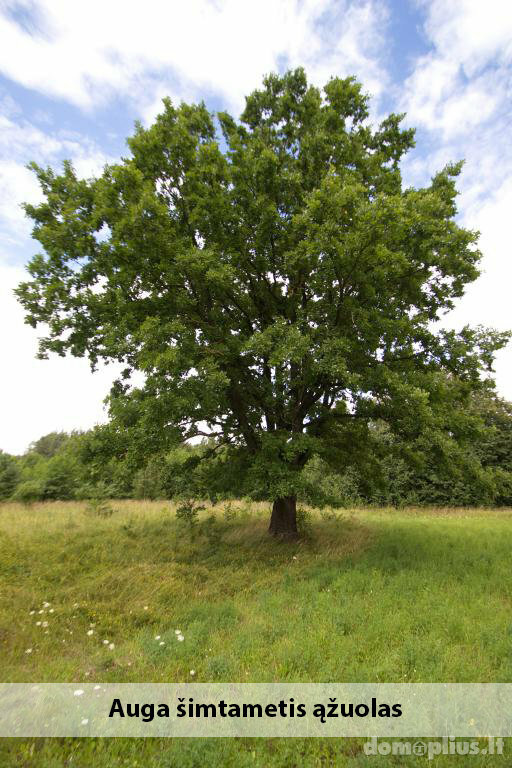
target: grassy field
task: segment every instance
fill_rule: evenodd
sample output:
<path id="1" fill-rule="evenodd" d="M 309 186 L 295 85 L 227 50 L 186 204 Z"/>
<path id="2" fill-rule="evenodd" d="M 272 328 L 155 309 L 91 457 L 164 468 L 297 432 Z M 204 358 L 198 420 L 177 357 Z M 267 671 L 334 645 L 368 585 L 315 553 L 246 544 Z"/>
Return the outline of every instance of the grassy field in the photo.
<path id="1" fill-rule="evenodd" d="M 5 682 L 183 681 L 294 682 L 512 682 L 512 510 L 347 510 L 336 513 L 309 512 L 304 522 L 307 536 L 296 542 L 275 541 L 267 537 L 268 505 L 236 503 L 208 508 L 192 533 L 175 518 L 173 505 L 165 502 L 113 502 L 110 517 L 83 503 L 36 504 L 28 509 L 15 504 L 0 504 L 0 679 Z M 364 757 L 359 740 L 298 739 L 128 740 L 63 739 L 57 740 L 3 740 L 0 746 L 0 765 L 30 768 L 110 766 L 254 766 L 353 766 L 462 765 L 465 758 Z M 512 765 L 512 745 L 507 745 L 508 758 L 471 758 L 471 766 L 493 763 Z M 186 640 L 177 643 L 174 628 L 179 627 Z M 157 633 L 166 644 L 155 643 Z"/>

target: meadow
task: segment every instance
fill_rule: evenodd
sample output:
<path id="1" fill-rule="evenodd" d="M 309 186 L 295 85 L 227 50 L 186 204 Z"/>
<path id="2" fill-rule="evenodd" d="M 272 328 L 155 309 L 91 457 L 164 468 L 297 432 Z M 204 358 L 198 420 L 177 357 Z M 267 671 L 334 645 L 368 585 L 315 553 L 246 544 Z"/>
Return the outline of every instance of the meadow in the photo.
<path id="1" fill-rule="evenodd" d="M 208 681 L 257 682 L 508 682 L 512 680 L 512 509 L 397 509 L 305 510 L 301 513 L 302 538 L 284 542 L 267 536 L 269 505 L 234 502 L 206 506 L 195 525 L 176 518 L 174 505 L 168 502 L 113 501 L 105 505 L 74 502 L 38 503 L 28 507 L 10 503 L 0 504 L 0 679 L 4 682 L 147 682 Z M 0 744 L 0 765 L 28 768 L 142 766 L 149 768 L 179 766 L 363 766 L 462 765 L 465 758 L 444 756 L 428 762 L 425 757 L 365 757 L 358 739 L 140 739 L 3 739 Z M 472 757 L 471 765 L 512 764 L 505 758 Z"/>

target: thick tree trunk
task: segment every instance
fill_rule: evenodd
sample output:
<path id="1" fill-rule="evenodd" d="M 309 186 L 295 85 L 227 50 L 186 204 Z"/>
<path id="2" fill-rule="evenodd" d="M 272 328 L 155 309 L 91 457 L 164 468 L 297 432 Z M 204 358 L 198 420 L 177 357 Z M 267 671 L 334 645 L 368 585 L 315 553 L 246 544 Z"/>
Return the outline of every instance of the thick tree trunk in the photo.
<path id="1" fill-rule="evenodd" d="M 297 536 L 296 501 L 296 496 L 286 496 L 288 497 L 279 498 L 274 501 L 272 511 L 269 529 L 269 533 L 276 535 L 288 536 L 292 537 Z"/>

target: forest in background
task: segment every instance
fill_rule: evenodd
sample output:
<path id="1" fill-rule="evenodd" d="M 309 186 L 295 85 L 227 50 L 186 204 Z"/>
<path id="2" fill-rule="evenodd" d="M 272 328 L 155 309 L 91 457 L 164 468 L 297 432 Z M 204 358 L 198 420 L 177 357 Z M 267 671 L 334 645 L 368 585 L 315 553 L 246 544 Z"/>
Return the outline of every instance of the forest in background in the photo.
<path id="1" fill-rule="evenodd" d="M 465 414 L 461 434 L 433 437 L 420 434 L 414 439 L 400 440 L 380 421 L 373 422 L 358 445 L 357 430 L 352 433 L 345 453 L 341 449 L 312 457 L 302 471 L 300 501 L 321 507 L 342 507 L 373 504 L 377 505 L 512 506 L 512 404 L 489 391 L 475 394 Z M 23 456 L 13 456 L 0 451 L 0 498 L 29 504 L 36 501 L 123 498 L 148 499 L 209 499 L 213 501 L 237 498 L 267 499 L 265 488 L 257 485 L 244 461 L 244 454 L 206 439 L 202 443 L 153 448 L 133 426 L 113 420 L 85 432 L 54 432 L 37 439 Z"/>

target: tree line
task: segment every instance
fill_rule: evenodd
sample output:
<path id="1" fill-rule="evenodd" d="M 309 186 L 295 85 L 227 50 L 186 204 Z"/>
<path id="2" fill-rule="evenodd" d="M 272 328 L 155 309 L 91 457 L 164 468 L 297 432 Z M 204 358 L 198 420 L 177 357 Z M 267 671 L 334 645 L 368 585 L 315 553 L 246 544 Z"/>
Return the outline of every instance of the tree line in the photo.
<path id="1" fill-rule="evenodd" d="M 489 391 L 474 395 L 464 413 L 459 416 L 461 433 L 456 441 L 448 433 L 444 438 L 425 434 L 406 440 L 397 438 L 382 421 L 371 423 L 368 437 L 358 445 L 355 439 L 344 453 L 337 449 L 312 457 L 303 468 L 298 486 L 298 500 L 320 507 L 342 507 L 364 505 L 512 506 L 512 404 Z M 211 438 L 194 445 L 176 445 L 150 453 L 126 425 L 113 420 L 86 432 L 53 432 L 36 440 L 21 457 L 0 452 L 0 499 L 29 503 L 37 501 L 121 498 L 178 500 L 186 498 L 216 501 L 245 497 L 257 500 L 271 499 L 263 487 L 255 486 L 250 471 L 250 459 Z"/>

